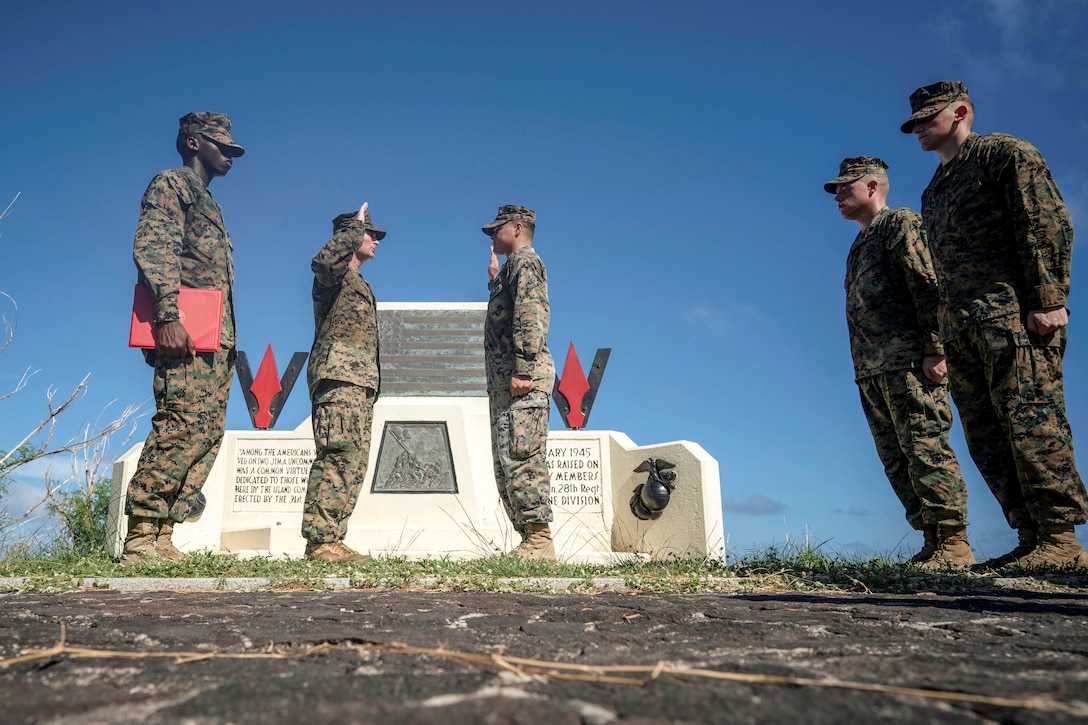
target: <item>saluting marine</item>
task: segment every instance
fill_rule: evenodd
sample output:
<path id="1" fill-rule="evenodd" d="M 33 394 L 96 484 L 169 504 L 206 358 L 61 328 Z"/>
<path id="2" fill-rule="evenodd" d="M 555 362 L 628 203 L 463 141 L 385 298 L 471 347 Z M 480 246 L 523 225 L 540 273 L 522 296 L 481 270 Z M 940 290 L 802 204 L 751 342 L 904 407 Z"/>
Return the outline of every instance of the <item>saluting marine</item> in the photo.
<path id="1" fill-rule="evenodd" d="M 526 558 L 555 561 L 555 551 L 549 524 L 553 519 L 546 451 L 550 409 L 550 395 L 556 374 L 547 341 L 550 313 L 545 265 L 532 247 L 536 218 L 535 211 L 519 205 L 500 206 L 496 218 L 481 229 L 492 241 L 488 270 L 490 295 L 485 325 L 485 352 L 495 476 L 505 511 L 522 539 L 515 552 Z M 496 255 L 507 257 L 500 270 Z"/>
<path id="2" fill-rule="evenodd" d="M 387 233 L 373 225 L 367 202 L 356 212 L 343 213 L 333 220 L 333 236 L 312 260 L 315 337 L 308 363 L 307 378 L 312 404 L 312 419 L 316 456 L 310 471 L 304 505 L 302 533 L 307 542 L 306 557 L 313 559 L 354 562 L 369 560 L 369 556 L 356 552 L 343 543 L 366 474 L 370 450 L 373 410 L 380 388 L 378 317 L 374 292 L 359 271 L 362 264 L 374 258 L 377 247 Z"/>

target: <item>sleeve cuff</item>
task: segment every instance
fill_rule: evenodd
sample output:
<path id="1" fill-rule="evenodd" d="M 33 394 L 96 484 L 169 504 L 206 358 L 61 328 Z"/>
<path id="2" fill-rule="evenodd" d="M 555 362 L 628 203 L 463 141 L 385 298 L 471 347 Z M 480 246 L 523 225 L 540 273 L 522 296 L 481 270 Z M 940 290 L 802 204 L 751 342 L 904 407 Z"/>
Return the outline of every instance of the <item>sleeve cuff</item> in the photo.
<path id="1" fill-rule="evenodd" d="M 1060 285 L 1042 285 L 1036 287 L 1034 291 L 1038 301 L 1037 305 L 1028 304 L 1030 309 L 1042 309 L 1056 307 L 1064 307 L 1067 303 L 1068 287 Z"/>
<path id="2" fill-rule="evenodd" d="M 156 301 L 155 310 L 155 322 L 162 323 L 177 321 L 181 318 L 178 307 L 178 294 L 174 292 L 165 295 Z"/>

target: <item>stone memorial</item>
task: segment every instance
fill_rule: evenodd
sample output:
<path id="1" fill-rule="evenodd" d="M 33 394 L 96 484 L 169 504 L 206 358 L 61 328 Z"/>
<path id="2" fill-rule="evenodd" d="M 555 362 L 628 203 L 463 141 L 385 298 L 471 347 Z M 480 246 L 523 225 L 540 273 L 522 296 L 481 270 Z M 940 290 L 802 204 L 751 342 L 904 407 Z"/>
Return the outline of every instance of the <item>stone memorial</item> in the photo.
<path id="1" fill-rule="evenodd" d="M 483 352 L 484 303 L 378 303 L 382 388 L 374 413 L 371 453 L 367 476 L 344 543 L 373 555 L 468 558 L 512 550 L 520 540 L 503 512 L 494 481 Z M 684 557 L 725 557 L 718 464 L 698 444 L 682 441 L 639 447 L 620 431 L 551 430 L 546 454 L 552 482 L 553 532 L 558 557 L 563 561 L 603 563 L 634 555 L 655 558 Z M 309 418 L 293 430 L 228 431 L 203 492 L 208 504 L 200 517 L 176 526 L 173 539 L 180 550 L 301 557 L 306 544 L 301 535 L 302 504 L 314 448 Z M 142 444 L 138 444 L 115 461 L 108 549 L 119 556 L 127 524 L 122 509 L 127 482 L 135 471 Z M 667 504 L 654 518 L 640 518 L 633 500 L 641 486 L 648 486 L 647 460 L 666 461 L 674 483 L 654 488 Z"/>

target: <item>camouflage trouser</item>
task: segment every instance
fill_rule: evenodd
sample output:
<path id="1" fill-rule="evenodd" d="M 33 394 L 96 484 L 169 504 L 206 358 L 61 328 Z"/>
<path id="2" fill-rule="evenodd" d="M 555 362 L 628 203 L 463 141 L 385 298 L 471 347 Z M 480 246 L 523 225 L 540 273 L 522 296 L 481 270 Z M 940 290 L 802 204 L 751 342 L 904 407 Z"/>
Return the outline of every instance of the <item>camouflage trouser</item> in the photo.
<path id="1" fill-rule="evenodd" d="M 303 512 L 302 536 L 312 543 L 331 543 L 343 540 L 347 532 L 348 521 L 355 508 L 366 474 L 370 450 L 373 409 L 376 397 L 375 390 L 337 381 L 322 381 L 315 391 L 312 403 L 312 420 L 316 450 L 316 456 L 310 471 Z"/>
<path id="2" fill-rule="evenodd" d="M 966 486 L 955 454 L 949 443 L 952 416 L 947 385 L 930 382 L 919 369 L 887 372 L 857 380 L 863 408 L 880 458 L 893 489 L 904 507 L 907 520 L 914 529 L 921 530 L 928 526 L 966 524 L 967 498 Z"/>
<path id="3" fill-rule="evenodd" d="M 1027 528 L 1049 523 L 1083 524 L 1088 518 L 1085 487 L 1075 467 L 1072 435 L 1065 411 L 1062 364 L 1066 340 L 1064 328 L 1044 337 L 1027 333 L 1018 315 L 1011 315 L 971 326 L 945 345 L 953 398 L 957 406 L 972 457 L 1012 528 Z"/>
<path id="4" fill-rule="evenodd" d="M 157 408 L 136 471 L 129 483 L 125 509 L 126 514 L 155 518 L 170 518 L 178 522 L 186 521 L 192 503 L 204 484 L 215 460 L 224 434 L 226 411 L 234 371 L 235 349 L 222 349 L 214 353 L 199 353 L 188 359 L 165 359 L 160 356 L 155 362 L 153 388 Z"/>
<path id="5" fill-rule="evenodd" d="M 492 445 L 495 477 L 500 498 L 508 516 L 518 531 L 522 533 L 525 523 L 544 523 L 552 521 L 550 479 L 546 461 L 546 448 L 549 426 L 550 398 L 546 392 L 535 390 L 524 396 L 513 398 L 507 390 L 493 390 L 489 392 Z"/>

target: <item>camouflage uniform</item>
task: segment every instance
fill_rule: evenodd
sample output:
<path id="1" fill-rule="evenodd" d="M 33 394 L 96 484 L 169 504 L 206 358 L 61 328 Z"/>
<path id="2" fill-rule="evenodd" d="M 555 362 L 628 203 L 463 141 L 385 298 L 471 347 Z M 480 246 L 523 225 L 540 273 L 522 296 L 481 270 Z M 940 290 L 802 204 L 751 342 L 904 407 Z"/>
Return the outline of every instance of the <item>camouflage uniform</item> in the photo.
<path id="1" fill-rule="evenodd" d="M 924 356 L 945 354 L 937 336 L 937 284 L 919 215 L 909 209 L 882 209 L 857 236 L 848 255 L 845 284 L 847 320 L 855 372 L 863 409 L 888 478 L 913 528 L 963 525 L 966 521 L 966 488 L 955 454 L 948 442 L 952 419 L 947 384 L 930 382 L 920 367 Z"/>
<path id="2" fill-rule="evenodd" d="M 546 341 L 550 317 L 545 266 L 530 245 L 509 254 L 496 279 L 489 281 L 490 296 L 485 325 L 485 351 L 495 476 L 499 494 L 509 518 L 520 533 L 526 523 L 546 523 L 552 521 L 549 473 L 546 462 L 546 446 L 549 427 L 550 397 L 555 374 L 553 361 Z M 516 398 L 510 395 L 510 382 L 515 373 L 532 378 L 532 392 Z M 500 208 L 498 221 L 504 218 L 504 209 L 510 220 L 519 220 L 518 214 L 528 214 L 527 220 L 535 223 L 535 215 L 524 207 L 508 205 Z M 492 225 L 483 228 L 486 234 Z"/>
<path id="3" fill-rule="evenodd" d="M 1087 519 L 1085 487 L 1075 467 L 1072 435 L 1065 412 L 1062 369 L 1067 327 L 1043 336 L 1026 331 L 1026 316 L 1029 311 L 1065 305 L 1069 289 L 1073 235 L 1071 219 L 1043 157 L 1033 145 L 1006 134 L 969 135 L 955 158 L 938 168 L 922 197 L 924 219 L 941 287 L 941 337 L 945 343 L 953 397 L 959 409 L 971 455 L 1012 527 L 1024 530 L 1052 524 L 1083 524 Z"/>
<path id="4" fill-rule="evenodd" d="M 232 248 L 220 208 L 197 173 L 187 166 L 157 174 L 143 195 L 133 254 L 140 281 L 150 287 L 155 304 L 155 321 L 161 323 L 179 320 L 177 301 L 179 287 L 222 289 L 225 300 L 219 352 L 198 354 L 188 359 L 167 359 L 149 352 L 146 359 L 155 367 L 154 386 L 156 412 L 137 467 L 128 487 L 125 514 L 185 522 L 191 504 L 203 485 L 219 450 L 225 427 L 225 413 L 233 376 L 235 353 L 235 324 L 232 290 L 233 277 Z M 225 123 L 229 140 L 229 119 Z"/>
<path id="5" fill-rule="evenodd" d="M 380 385 L 378 321 L 375 297 L 370 286 L 350 263 L 368 228 L 379 240 L 386 234 L 372 225 L 370 213 L 366 212 L 364 221 L 357 220 L 354 213 L 341 214 L 333 221 L 334 235 L 312 260 L 315 336 L 306 373 L 312 402 L 312 417 L 316 454 L 310 473 L 304 507 L 302 534 L 312 544 L 340 542 L 346 535 L 348 520 L 353 512 L 365 478 L 370 450 L 372 416 Z"/>

